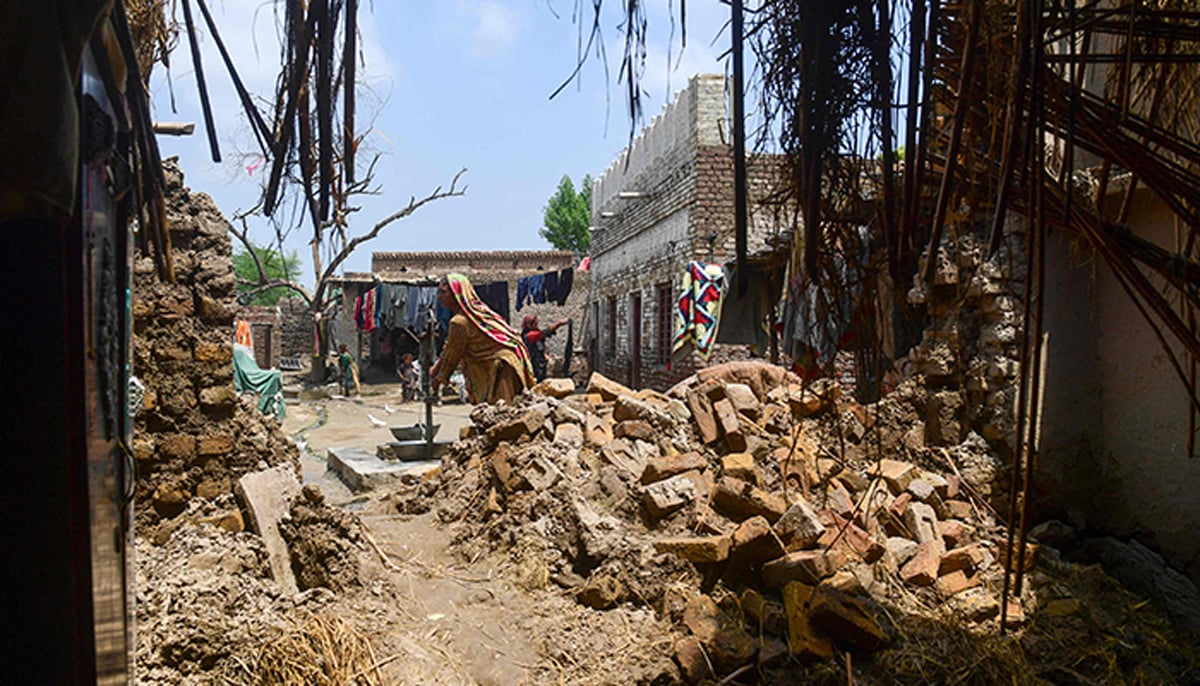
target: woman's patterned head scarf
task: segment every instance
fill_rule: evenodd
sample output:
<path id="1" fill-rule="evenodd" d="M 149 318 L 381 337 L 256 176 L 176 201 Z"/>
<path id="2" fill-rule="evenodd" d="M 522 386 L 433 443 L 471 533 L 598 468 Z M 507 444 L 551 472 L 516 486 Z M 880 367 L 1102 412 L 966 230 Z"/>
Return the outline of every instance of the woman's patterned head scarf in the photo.
<path id="1" fill-rule="evenodd" d="M 532 385 L 534 376 L 529 354 L 519 334 L 506 322 L 480 299 L 466 276 L 458 273 L 449 273 L 445 279 L 460 309 L 470 322 L 499 344 L 514 351 L 521 361 L 524 371 L 526 386 Z"/>

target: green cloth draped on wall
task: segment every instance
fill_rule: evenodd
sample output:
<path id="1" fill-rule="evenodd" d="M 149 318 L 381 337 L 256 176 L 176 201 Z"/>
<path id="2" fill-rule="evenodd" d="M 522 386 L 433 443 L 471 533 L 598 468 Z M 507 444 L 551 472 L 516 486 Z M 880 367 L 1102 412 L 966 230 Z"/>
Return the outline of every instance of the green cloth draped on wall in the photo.
<path id="1" fill-rule="evenodd" d="M 259 368 L 254 359 L 251 349 L 242 345 L 235 344 L 233 355 L 235 388 L 239 394 L 250 392 L 256 393 L 259 397 L 258 408 L 265 414 L 274 414 L 278 421 L 282 421 L 286 414 L 286 408 L 282 393 L 282 371 L 275 369 L 264 370 Z"/>

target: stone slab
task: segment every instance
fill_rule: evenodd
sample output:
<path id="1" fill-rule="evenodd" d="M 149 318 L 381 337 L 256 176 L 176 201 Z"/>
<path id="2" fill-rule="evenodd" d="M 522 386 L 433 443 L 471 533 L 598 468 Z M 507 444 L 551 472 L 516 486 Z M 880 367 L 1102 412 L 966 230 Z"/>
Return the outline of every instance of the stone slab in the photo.
<path id="1" fill-rule="evenodd" d="M 301 485 L 294 472 L 289 465 L 281 465 L 274 468 L 244 475 L 237 482 L 236 493 L 249 515 L 249 525 L 262 539 L 267 552 L 272 576 L 286 595 L 295 595 L 298 589 L 291 565 L 290 553 L 278 527 L 280 521 L 289 515 L 289 502 L 301 493 Z"/>
<path id="2" fill-rule="evenodd" d="M 357 491 L 387 487 L 406 475 L 422 475 L 440 466 L 440 460 L 401 461 L 397 460 L 385 460 L 358 447 L 330 447 L 327 452 L 327 467 L 338 474 L 352 490 Z"/>

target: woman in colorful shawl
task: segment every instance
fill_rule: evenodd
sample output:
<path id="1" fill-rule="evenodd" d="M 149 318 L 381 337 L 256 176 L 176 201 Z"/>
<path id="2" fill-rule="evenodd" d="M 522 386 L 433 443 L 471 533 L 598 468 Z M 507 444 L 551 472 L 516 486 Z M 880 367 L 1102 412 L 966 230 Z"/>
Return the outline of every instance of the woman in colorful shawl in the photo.
<path id="1" fill-rule="evenodd" d="M 480 300 L 468 279 L 464 275 L 452 273 L 442 279 L 438 287 L 438 298 L 442 305 L 452 312 L 448 335 L 441 356 L 431 371 L 434 390 L 447 382 L 460 363 L 466 380 L 468 398 L 472 403 L 510 401 L 535 382 L 528 352 L 519 335 L 498 315 Z"/>

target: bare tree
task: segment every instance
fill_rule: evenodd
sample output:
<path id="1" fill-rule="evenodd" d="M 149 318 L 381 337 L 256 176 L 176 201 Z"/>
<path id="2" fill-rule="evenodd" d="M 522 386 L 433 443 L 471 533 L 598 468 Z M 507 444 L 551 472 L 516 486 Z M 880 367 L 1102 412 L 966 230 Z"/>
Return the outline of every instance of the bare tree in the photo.
<path id="1" fill-rule="evenodd" d="M 454 176 L 448 188 L 438 187 L 422 198 L 411 197 L 407 205 L 378 222 L 368 231 L 359 235 L 350 235 L 345 224 L 330 222 L 316 224 L 311 242 L 314 285 L 311 290 L 300 283 L 298 274 L 290 278 L 269 278 L 260 258 L 251 241 L 247 217 L 261 211 L 261 205 L 234 216 L 241 229 L 231 223 L 230 231 L 246 248 L 253 257 L 258 275 L 258 279 L 245 285 L 253 286 L 240 295 L 247 298 L 275 287 L 289 288 L 303 299 L 315 322 L 319 323 L 330 311 L 340 294 L 335 285 L 338 271 L 347 259 L 363 244 L 379 236 L 384 229 L 396 222 L 409 216 L 428 203 L 444 198 L 464 195 L 466 188 L 458 185 L 462 176 L 466 171 L 465 167 Z M 323 357 L 330 341 L 320 339 L 319 350 L 314 351 L 311 380 L 318 382 L 324 379 Z M 326 265 L 321 262 L 322 246 L 339 245 Z M 276 240 L 270 248 L 282 252 L 283 236 L 277 225 Z M 318 337 L 321 330 L 318 325 Z"/>
<path id="2" fill-rule="evenodd" d="M 321 336 L 319 323 L 340 295 L 334 285 L 337 273 L 354 251 L 392 225 L 432 201 L 465 194 L 459 182 L 466 169 L 458 171 L 447 188 L 439 186 L 423 198 L 411 197 L 408 204 L 375 224 L 369 231 L 355 235 L 350 226 L 350 216 L 359 209 L 352 203 L 357 196 L 380 194 L 373 172 L 380 155 L 373 155 L 365 170 L 358 169 L 357 154 L 366 132 L 356 130 L 356 81 L 358 0 L 276 0 L 275 9 L 280 37 L 280 69 L 273 95 L 265 102 L 272 126 L 260 110 L 263 100 L 254 98 L 242 84 L 205 0 L 194 0 L 234 85 L 262 158 L 270 162 L 259 201 L 253 208 L 236 214 L 230 230 L 254 257 L 258 278 L 243 295 L 252 295 L 277 286 L 292 289 L 304 300 L 318 326 L 318 347 L 314 352 L 312 381 L 322 381 L 325 374 L 323 359 L 330 341 Z M 311 290 L 302 285 L 295 274 L 281 279 L 269 277 L 251 243 L 248 216 L 268 216 L 276 232 L 268 249 L 281 252 L 290 232 L 307 225 L 309 231 L 314 284 Z M 206 128 L 214 161 L 221 158 L 198 55 L 200 47 L 189 0 L 183 0 L 185 27 L 191 43 Z M 279 210 L 290 205 L 295 210 L 285 219 Z"/>

